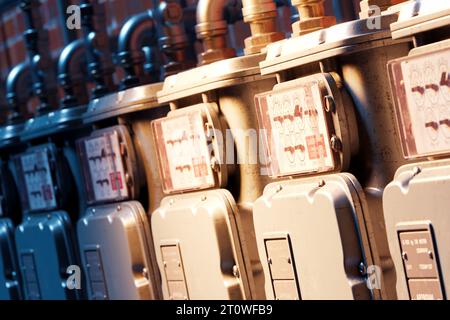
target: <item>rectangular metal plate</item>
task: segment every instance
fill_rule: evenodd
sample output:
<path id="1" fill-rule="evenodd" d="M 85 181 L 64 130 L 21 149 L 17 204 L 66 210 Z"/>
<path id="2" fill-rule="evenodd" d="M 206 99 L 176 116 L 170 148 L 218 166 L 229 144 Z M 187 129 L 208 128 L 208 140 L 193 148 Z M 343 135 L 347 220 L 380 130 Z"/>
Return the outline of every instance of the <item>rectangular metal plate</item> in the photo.
<path id="1" fill-rule="evenodd" d="M 94 300 L 107 300 L 108 296 L 101 257 L 99 250 L 85 250 L 86 268 L 88 271 L 89 282 L 91 287 L 92 292 L 92 296 Z"/>
<path id="2" fill-rule="evenodd" d="M 434 51 L 423 54 L 419 54 L 389 62 L 391 86 L 395 102 L 399 131 L 401 135 L 404 154 L 407 158 L 411 158 L 450 153 L 450 110 L 447 106 L 450 102 L 450 48 Z"/>
<path id="3" fill-rule="evenodd" d="M 170 298 L 172 300 L 188 300 L 188 293 L 187 291 L 183 265 L 179 246 L 177 245 L 171 245 L 161 246 L 161 250 L 162 256 L 166 277 Z"/>
<path id="4" fill-rule="evenodd" d="M 299 297 L 297 285 L 295 280 L 277 280 L 273 281 L 273 283 L 274 291 L 276 299 L 277 300 L 297 300 L 301 299 Z"/>
<path id="5" fill-rule="evenodd" d="M 21 184 L 25 190 L 20 190 L 21 195 L 22 197 L 26 196 L 27 201 L 25 201 L 30 211 L 51 210 L 57 207 L 56 197 L 54 192 L 55 186 L 52 176 L 52 172 L 50 164 L 49 154 L 50 150 L 46 147 L 41 149 L 36 149 L 19 156 L 18 161 L 21 170 L 23 183 Z"/>
<path id="6" fill-rule="evenodd" d="M 403 232 L 399 233 L 401 249 L 402 249 L 402 255 L 406 273 L 408 278 L 438 278 L 438 273 L 433 242 L 430 231 L 417 231 L 415 232 Z"/>
<path id="7" fill-rule="evenodd" d="M 184 272 L 179 248 L 176 244 L 171 246 L 161 246 L 162 257 L 165 270 L 166 277 L 168 281 L 184 281 Z"/>
<path id="8" fill-rule="evenodd" d="M 276 300 L 300 300 L 299 290 L 297 282 L 297 277 L 294 268 L 294 263 L 289 238 L 275 238 L 273 239 L 266 239 L 265 242 L 267 261 L 270 271 L 274 294 Z"/>
<path id="9" fill-rule="evenodd" d="M 168 281 L 168 287 L 169 295 L 170 295 L 169 299 L 174 300 L 188 300 L 188 295 L 185 282 L 183 281 Z"/>
<path id="10" fill-rule="evenodd" d="M 324 96 L 328 94 L 326 90 L 318 79 L 308 79 L 295 85 L 290 88 L 277 89 L 267 93 L 260 94 L 255 97 L 260 128 L 266 132 L 264 142 L 267 159 L 271 169 L 269 174 L 273 177 L 320 172 L 326 172 L 335 170 L 336 164 L 330 144 L 330 129 L 333 129 L 333 124 L 327 116 L 324 106 Z"/>
<path id="11" fill-rule="evenodd" d="M 36 272 L 34 257 L 33 253 L 23 253 L 21 256 L 23 273 L 24 275 L 24 280 L 26 289 L 26 293 L 27 299 L 32 300 L 38 300 L 41 298 L 38 280 Z"/>
<path id="12" fill-rule="evenodd" d="M 443 296 L 440 283 L 438 279 L 414 279 L 408 281 L 410 296 L 412 300 L 443 300 Z"/>
<path id="13" fill-rule="evenodd" d="M 266 250 L 270 269 L 273 280 L 290 280 L 295 279 L 295 275 L 289 243 L 287 239 L 277 239 L 273 240 L 266 240 Z"/>

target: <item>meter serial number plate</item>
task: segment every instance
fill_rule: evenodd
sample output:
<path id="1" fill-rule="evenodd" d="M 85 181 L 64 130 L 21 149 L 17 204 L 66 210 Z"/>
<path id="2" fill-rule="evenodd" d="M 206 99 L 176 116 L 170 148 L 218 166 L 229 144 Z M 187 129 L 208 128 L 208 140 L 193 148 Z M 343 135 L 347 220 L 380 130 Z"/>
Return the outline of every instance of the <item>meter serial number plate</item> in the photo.
<path id="1" fill-rule="evenodd" d="M 449 71 L 450 49 L 438 51 L 396 60 L 389 64 L 392 90 L 396 104 L 398 123 L 405 157 L 410 158 L 450 153 L 450 75 Z"/>
<path id="2" fill-rule="evenodd" d="M 158 149 L 160 170 L 163 181 L 163 186 L 166 193 L 210 188 L 215 185 L 215 180 L 211 165 L 211 153 L 205 131 L 205 123 L 201 112 L 194 111 L 184 115 L 174 116 L 157 120 L 153 122 L 153 128 Z"/>
<path id="3" fill-rule="evenodd" d="M 29 209 L 33 211 L 42 210 L 50 210 L 56 208 L 57 206 L 54 190 L 54 183 L 52 178 L 47 148 L 27 153 L 21 156 L 20 157 L 20 164 L 22 168 L 23 178 L 27 196 Z"/>
<path id="4" fill-rule="evenodd" d="M 128 197 L 128 192 L 125 175 L 125 170 L 121 155 L 118 133 L 114 131 L 99 137 L 85 139 L 84 144 L 86 152 L 86 160 L 88 164 L 89 171 L 93 192 L 94 199 L 97 201 L 114 200 L 119 198 Z"/>
<path id="5" fill-rule="evenodd" d="M 330 136 L 323 104 L 323 94 L 318 81 L 311 81 L 295 87 L 257 95 L 255 99 L 261 129 L 265 130 L 265 151 L 270 169 L 271 177 L 285 176 L 295 174 L 322 172 L 334 170 L 335 163 L 330 144 Z"/>

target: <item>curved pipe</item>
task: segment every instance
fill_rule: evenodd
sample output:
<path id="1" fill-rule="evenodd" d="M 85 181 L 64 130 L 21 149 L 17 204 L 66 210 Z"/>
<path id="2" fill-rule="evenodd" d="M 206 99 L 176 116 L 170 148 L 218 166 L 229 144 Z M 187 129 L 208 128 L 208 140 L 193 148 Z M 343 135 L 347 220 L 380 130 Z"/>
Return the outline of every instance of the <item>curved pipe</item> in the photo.
<path id="1" fill-rule="evenodd" d="M 32 96 L 32 86 L 31 71 L 28 62 L 22 62 L 14 67 L 7 76 L 6 83 L 6 97 L 8 104 L 8 110 L 7 123 L 14 123 L 23 119 L 26 108 L 26 104 Z"/>
<path id="2" fill-rule="evenodd" d="M 229 0 L 199 0 L 197 8 L 197 23 L 196 28 L 197 38 L 203 42 L 203 51 L 199 56 L 199 64 L 202 65 L 229 58 L 234 57 L 236 54 L 235 50 L 227 47 L 226 37 L 228 25 L 224 14 Z"/>
<path id="3" fill-rule="evenodd" d="M 154 42 L 156 32 L 155 23 L 151 9 L 129 18 L 121 29 L 118 39 L 118 57 L 121 65 L 124 69 L 125 73 L 125 77 L 122 81 L 122 87 L 125 89 L 151 82 L 153 78 L 145 72 L 144 65 L 146 61 L 146 56 L 143 48 L 150 37 L 150 42 Z"/>
<path id="4" fill-rule="evenodd" d="M 33 90 L 35 95 L 39 98 L 40 104 L 37 108 L 37 114 L 46 113 L 58 107 L 56 80 L 55 74 L 48 44 L 48 33 L 45 29 L 40 14 L 40 1 L 28 0 L 22 0 L 20 6 L 24 14 L 26 30 L 23 34 L 25 40 L 29 58 L 31 71 L 31 75 L 33 79 Z"/>
<path id="5" fill-rule="evenodd" d="M 84 41 L 85 40 L 79 39 L 72 42 L 63 49 L 58 61 L 58 80 L 64 91 L 64 96 L 61 102 L 62 109 L 80 105 L 87 104 L 89 100 L 86 84 L 88 80 L 86 76 L 87 71 L 86 58 L 86 51 Z"/>
<path id="6" fill-rule="evenodd" d="M 92 90 L 92 94 L 93 98 L 99 98 L 116 90 L 113 78 L 115 70 L 110 52 L 109 40 L 106 28 L 106 23 L 104 13 L 105 9 L 104 4 L 100 4 L 98 0 L 83 0 L 80 5 L 81 19 L 87 55 L 88 65 L 88 73 L 96 85 Z"/>

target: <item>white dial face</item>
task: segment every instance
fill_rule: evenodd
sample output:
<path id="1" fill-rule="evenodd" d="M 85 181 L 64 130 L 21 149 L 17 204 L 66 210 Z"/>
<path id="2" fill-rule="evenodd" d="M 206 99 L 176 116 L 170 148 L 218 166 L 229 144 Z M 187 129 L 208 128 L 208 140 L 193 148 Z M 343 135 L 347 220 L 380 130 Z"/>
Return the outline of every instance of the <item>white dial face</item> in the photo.
<path id="1" fill-rule="evenodd" d="M 51 173 L 47 149 L 43 148 L 42 150 L 35 150 L 25 154 L 20 157 L 20 162 L 22 167 L 23 177 L 27 195 L 29 208 L 31 211 L 48 210 L 56 208 L 57 206 L 54 190 L 54 184 Z"/>
<path id="2" fill-rule="evenodd" d="M 126 178 L 125 169 L 121 153 L 118 133 L 113 131 L 98 137 L 88 138 L 84 142 L 86 153 L 86 160 L 89 170 L 93 194 L 95 201 L 105 201 L 125 198 L 128 197 L 128 190 L 126 182 Z"/>
<path id="3" fill-rule="evenodd" d="M 169 193 L 208 188 L 215 186 L 215 180 L 211 165 L 211 154 L 206 135 L 206 126 L 200 111 L 194 111 L 184 115 L 176 116 L 170 116 L 164 119 L 156 120 L 153 124 L 159 150 L 160 163 L 165 192 Z"/>
<path id="4" fill-rule="evenodd" d="M 319 85 L 316 81 L 311 81 L 290 89 L 276 91 L 256 96 L 261 128 L 267 132 L 266 143 L 266 153 L 270 156 L 271 176 L 283 176 L 293 174 L 304 174 L 334 170 L 335 165 L 332 151 L 330 145 L 330 135 L 323 105 L 323 97 Z"/>
<path id="5" fill-rule="evenodd" d="M 448 67 L 448 63 L 450 55 L 450 48 L 417 56 L 413 56 L 394 62 L 391 66 L 392 70 L 400 70 L 401 74 L 396 74 L 394 88 L 397 93 L 396 99 L 399 110 L 401 131 L 406 149 L 406 157 L 413 157 L 446 153 L 450 152 L 450 77 Z M 402 98 L 403 89 L 407 96 Z"/>

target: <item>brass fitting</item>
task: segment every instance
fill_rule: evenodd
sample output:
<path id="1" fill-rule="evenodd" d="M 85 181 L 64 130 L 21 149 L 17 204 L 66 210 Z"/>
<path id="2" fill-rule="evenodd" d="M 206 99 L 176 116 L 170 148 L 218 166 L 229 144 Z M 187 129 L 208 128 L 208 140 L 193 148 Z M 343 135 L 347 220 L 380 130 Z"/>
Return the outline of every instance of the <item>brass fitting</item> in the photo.
<path id="1" fill-rule="evenodd" d="M 286 38 L 284 34 L 277 31 L 276 21 L 277 13 L 276 3 L 272 0 L 243 0 L 243 9 L 242 9 L 244 21 L 249 24 L 251 31 L 251 36 L 245 39 L 245 54 L 251 54 L 258 53 L 269 44 Z"/>
<path id="2" fill-rule="evenodd" d="M 333 16 L 325 16 L 324 0 L 291 0 L 293 6 L 297 7 L 298 13 L 299 11 L 300 21 L 293 23 L 292 27 L 294 36 L 298 36 L 313 32 L 322 29 L 330 27 L 336 24 L 336 18 Z"/>
<path id="3" fill-rule="evenodd" d="M 226 37 L 228 30 L 228 25 L 224 17 L 223 10 L 228 1 L 224 0 L 200 0 L 197 7 L 197 21 L 196 30 L 197 38 L 203 42 L 203 52 L 198 57 L 199 65 L 209 64 L 221 60 L 231 58 L 236 56 L 236 53 L 234 49 L 227 47 L 227 41 Z"/>
<path id="4" fill-rule="evenodd" d="M 361 19 L 368 18 L 373 15 L 376 14 L 380 14 L 387 9 L 392 6 L 406 1 L 408 0 L 362 0 L 360 3 L 361 12 L 360 13 L 360 17 Z M 373 7 L 377 7 L 377 10 L 373 11 Z"/>

